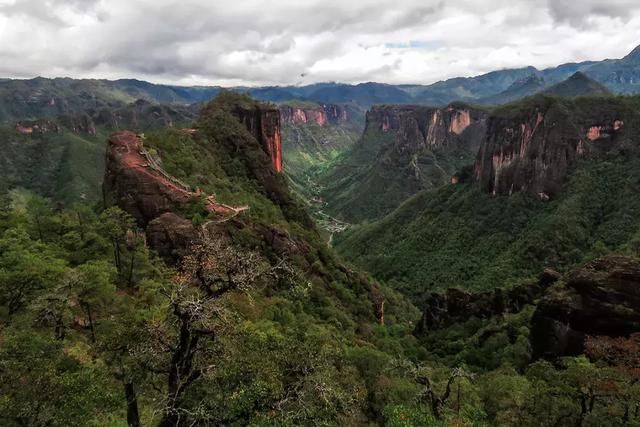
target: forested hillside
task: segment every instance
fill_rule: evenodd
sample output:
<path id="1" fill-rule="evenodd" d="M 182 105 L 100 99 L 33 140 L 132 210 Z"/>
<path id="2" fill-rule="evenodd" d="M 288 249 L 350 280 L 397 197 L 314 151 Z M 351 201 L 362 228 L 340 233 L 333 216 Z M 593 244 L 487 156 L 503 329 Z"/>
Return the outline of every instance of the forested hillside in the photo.
<path id="1" fill-rule="evenodd" d="M 106 147 L 104 202 L 63 206 L 22 190 L 4 191 L 0 208 L 0 340 L 0 417 L 3 425 L 65 426 L 212 425 L 528 425 L 553 424 L 622 425 L 638 419 L 631 409 L 639 404 L 633 367 L 637 336 L 589 340 L 582 356 L 564 358 L 554 363 L 534 360 L 529 340 L 535 301 L 509 310 L 414 331 L 421 313 L 408 299 L 362 272 L 345 266 L 322 239 L 301 202 L 292 195 L 279 165 L 279 115 L 275 108 L 235 94 L 224 93 L 205 107 L 194 128 L 157 130 L 144 135 L 123 131 L 110 135 Z M 465 184 L 440 189 L 441 202 L 459 200 L 461 216 L 467 203 L 489 211 L 506 200 L 514 210 L 525 205 L 552 221 L 554 209 L 594 206 L 594 216 L 619 184 L 614 179 L 633 163 L 612 164 L 610 186 L 572 204 L 562 199 L 539 208 L 523 194 L 498 200 Z M 588 179 L 602 172 L 608 162 L 580 168 L 569 188 L 594 188 Z M 560 291 L 566 282 L 574 284 L 583 273 L 548 276 L 539 283 Z M 633 278 L 637 258 L 611 261 Z M 537 317 L 552 323 L 554 299 L 544 296 L 548 308 Z M 598 287 L 619 280 L 600 273 Z M 536 274 L 534 265 L 511 274 Z M 403 206 L 394 216 L 418 202 L 421 194 Z M 610 229 L 620 229 L 620 222 L 610 223 Z M 606 261 L 593 268 L 609 268 Z"/>

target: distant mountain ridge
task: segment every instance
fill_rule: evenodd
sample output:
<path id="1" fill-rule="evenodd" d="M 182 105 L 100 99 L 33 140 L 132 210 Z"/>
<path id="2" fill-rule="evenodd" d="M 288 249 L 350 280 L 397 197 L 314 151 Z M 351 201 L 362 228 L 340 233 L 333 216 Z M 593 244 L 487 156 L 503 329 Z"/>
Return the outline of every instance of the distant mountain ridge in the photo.
<path id="1" fill-rule="evenodd" d="M 578 71 L 566 80 L 563 81 L 545 90 L 544 93 L 546 94 L 565 97 L 588 96 L 606 96 L 612 94 L 606 87 L 583 73 Z"/>
<path id="2" fill-rule="evenodd" d="M 512 101 L 537 93 L 563 81 L 578 72 L 601 84 L 613 93 L 626 94 L 640 93 L 640 45 L 623 58 L 565 64 L 541 70 L 534 67 L 499 70 L 478 76 L 453 78 L 428 85 L 395 85 L 371 82 L 358 84 L 330 83 L 320 83 L 303 86 L 235 87 L 231 89 L 246 93 L 258 100 L 276 102 L 298 99 L 330 104 L 354 104 L 364 109 L 377 104 L 410 104 L 443 106 L 456 101 L 488 105 L 495 105 Z M 39 77 L 31 80 L 0 79 L 0 122 L 44 117 L 51 118 L 92 108 L 123 106 L 138 99 L 143 99 L 153 103 L 176 104 L 189 104 L 203 102 L 212 98 L 223 88 L 216 86 L 205 87 L 201 86 L 189 87 L 155 84 L 133 79 L 111 80 L 79 80 L 67 78 L 48 79 Z"/>

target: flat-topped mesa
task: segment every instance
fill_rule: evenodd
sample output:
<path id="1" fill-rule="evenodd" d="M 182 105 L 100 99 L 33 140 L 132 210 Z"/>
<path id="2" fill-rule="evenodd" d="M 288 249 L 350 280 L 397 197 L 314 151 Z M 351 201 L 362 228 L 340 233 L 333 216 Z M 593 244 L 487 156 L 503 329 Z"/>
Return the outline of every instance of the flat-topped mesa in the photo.
<path id="1" fill-rule="evenodd" d="M 280 174 L 283 170 L 282 147 L 281 124 L 281 117 L 278 109 L 261 106 L 252 108 L 246 108 L 238 105 L 231 111 L 246 127 L 262 146 L 271 159 L 274 170 Z"/>
<path id="2" fill-rule="evenodd" d="M 334 124 L 347 122 L 349 116 L 346 108 L 336 104 L 326 104 L 314 106 L 313 105 L 300 107 L 287 105 L 279 105 L 282 122 L 288 124 L 315 124 L 319 126 L 324 126 L 330 123 Z"/>
<path id="3" fill-rule="evenodd" d="M 367 130 L 376 129 L 384 133 L 398 132 L 406 138 L 421 139 L 428 147 L 435 147 L 443 145 L 454 136 L 461 136 L 468 128 L 483 128 L 486 113 L 464 106 L 456 106 L 452 105 L 445 108 L 437 108 L 403 105 L 399 106 L 376 106 L 367 112 L 366 121 Z"/>
<path id="4" fill-rule="evenodd" d="M 474 165 L 474 179 L 483 191 L 496 195 L 509 195 L 515 192 L 525 192 L 542 200 L 549 200 L 558 194 L 580 158 L 595 158 L 606 152 L 612 152 L 620 147 L 625 127 L 623 116 L 629 115 L 622 103 L 603 106 L 602 111 L 583 101 L 551 100 L 540 100 L 538 105 L 530 105 L 514 114 L 510 111 L 501 111 L 489 118 L 485 137 L 482 143 Z"/>
<path id="5" fill-rule="evenodd" d="M 124 131 L 113 134 L 109 139 L 106 152 L 106 165 L 103 189 L 107 203 L 116 205 L 133 216 L 140 226 L 144 227 L 150 222 L 166 213 L 179 211 L 180 207 L 197 197 L 205 197 L 205 206 L 210 212 L 220 214 L 232 214 L 240 211 L 245 208 L 236 208 L 217 203 L 212 197 L 208 197 L 198 190 L 192 192 L 190 187 L 173 177 L 163 170 L 156 159 L 144 149 L 142 137 L 132 132 Z"/>

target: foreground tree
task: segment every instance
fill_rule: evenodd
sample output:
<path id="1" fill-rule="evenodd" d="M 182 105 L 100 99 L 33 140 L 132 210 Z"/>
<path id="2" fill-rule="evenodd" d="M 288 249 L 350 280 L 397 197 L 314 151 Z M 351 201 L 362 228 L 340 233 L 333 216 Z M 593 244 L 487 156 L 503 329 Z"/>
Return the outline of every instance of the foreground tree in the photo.
<path id="1" fill-rule="evenodd" d="M 238 322 L 236 313 L 230 308 L 229 297 L 233 294 L 242 294 L 267 283 L 279 272 L 254 252 L 238 249 L 224 236 L 203 233 L 200 240 L 192 245 L 188 255 L 183 259 L 180 272 L 176 274 L 171 283 L 161 290 L 165 312 L 149 321 L 148 330 L 151 339 L 145 347 L 139 349 L 139 354 L 146 369 L 165 383 L 165 395 L 161 426 L 174 426 L 185 425 L 188 420 L 196 420 L 207 415 L 199 413 L 199 405 L 186 399 L 191 386 L 218 366 L 223 351 L 219 338 L 233 328 Z"/>
<path id="2" fill-rule="evenodd" d="M 459 416 L 462 397 L 461 381 L 465 380 L 469 381 L 473 379 L 474 375 L 466 370 L 462 367 L 457 367 L 451 370 L 439 370 L 420 364 L 416 364 L 406 361 L 400 361 L 399 366 L 419 387 L 420 390 L 418 400 L 422 404 L 426 404 L 429 408 L 433 417 L 437 420 L 443 420 L 445 409 L 449 403 L 452 396 L 453 388 L 456 382 L 459 386 L 456 391 L 456 411 Z"/>

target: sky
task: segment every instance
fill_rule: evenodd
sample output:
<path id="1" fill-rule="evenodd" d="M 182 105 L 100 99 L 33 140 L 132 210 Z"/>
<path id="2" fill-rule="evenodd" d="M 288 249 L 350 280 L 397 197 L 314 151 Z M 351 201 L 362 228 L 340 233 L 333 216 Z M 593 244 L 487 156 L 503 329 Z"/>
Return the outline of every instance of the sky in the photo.
<path id="1" fill-rule="evenodd" d="M 353 83 L 372 81 L 396 84 L 405 83 L 426 84 L 452 77 L 477 75 L 494 70 L 532 65 L 541 68 L 577 61 L 623 57 L 640 43 L 640 0 L 303 0 L 0 0 L 0 78 L 64 77 L 85 78 L 136 78 L 153 82 L 186 85 L 258 86 L 263 85 L 299 85 L 330 81 Z"/>

